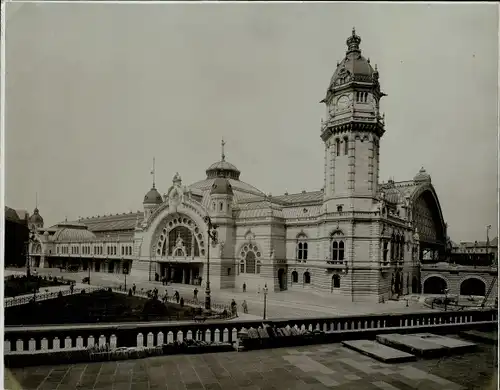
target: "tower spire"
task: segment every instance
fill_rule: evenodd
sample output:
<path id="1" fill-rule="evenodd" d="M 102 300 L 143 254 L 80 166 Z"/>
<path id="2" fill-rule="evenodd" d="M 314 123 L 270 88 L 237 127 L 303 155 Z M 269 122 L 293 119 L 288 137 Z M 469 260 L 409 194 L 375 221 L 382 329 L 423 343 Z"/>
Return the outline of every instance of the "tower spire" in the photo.
<path id="1" fill-rule="evenodd" d="M 155 188 L 155 157 L 153 157 L 153 166 L 151 171 L 151 175 L 153 176 L 152 188 Z"/>
<path id="2" fill-rule="evenodd" d="M 225 161 L 225 155 L 224 150 L 225 142 L 223 138 L 222 137 L 221 144 L 221 161 Z"/>

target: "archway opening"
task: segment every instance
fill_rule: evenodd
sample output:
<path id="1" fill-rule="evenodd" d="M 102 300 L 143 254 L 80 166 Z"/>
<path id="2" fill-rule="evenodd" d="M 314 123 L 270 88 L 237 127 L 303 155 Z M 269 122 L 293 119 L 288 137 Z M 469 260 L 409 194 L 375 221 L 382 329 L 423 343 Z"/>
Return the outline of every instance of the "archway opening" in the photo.
<path id="1" fill-rule="evenodd" d="M 310 274 L 307 270 L 303 275 L 303 283 L 305 284 L 309 284 L 311 283 L 311 279 Z"/>
<path id="2" fill-rule="evenodd" d="M 281 291 L 286 290 L 286 274 L 285 269 L 281 268 L 278 271 L 278 275 L 279 287 Z"/>
<path id="3" fill-rule="evenodd" d="M 460 295 L 473 296 L 485 296 L 486 288 L 485 283 L 481 280 L 477 278 L 472 277 L 464 280 L 460 286 Z"/>
<path id="4" fill-rule="evenodd" d="M 293 271 L 292 274 L 292 283 L 298 283 L 298 273 L 297 271 Z"/>
<path id="5" fill-rule="evenodd" d="M 443 278 L 436 276 L 432 276 L 428 278 L 427 278 L 424 283 L 423 290 L 424 294 L 442 294 L 445 292 L 443 291 L 447 289 L 447 283 Z"/>

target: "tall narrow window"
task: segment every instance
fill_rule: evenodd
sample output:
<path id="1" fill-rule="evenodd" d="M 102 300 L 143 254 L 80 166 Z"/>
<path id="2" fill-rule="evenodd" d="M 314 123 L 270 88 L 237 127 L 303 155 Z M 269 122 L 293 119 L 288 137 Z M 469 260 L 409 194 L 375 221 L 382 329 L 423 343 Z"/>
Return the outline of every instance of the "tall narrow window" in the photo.
<path id="1" fill-rule="evenodd" d="M 308 245 L 309 244 L 305 243 L 303 245 L 303 260 L 307 260 L 308 256 Z"/>
<path id="2" fill-rule="evenodd" d="M 222 213 L 223 210 L 223 204 L 221 201 L 219 204 L 219 208 Z"/>
<path id="3" fill-rule="evenodd" d="M 338 245 L 337 241 L 333 241 L 332 246 L 332 259 L 333 261 L 337 261 L 338 259 Z"/>
<path id="4" fill-rule="evenodd" d="M 383 244 L 383 262 L 386 263 L 387 263 L 388 246 L 388 242 L 386 241 L 384 241 Z"/>
<path id="5" fill-rule="evenodd" d="M 345 139 L 344 137 L 344 155 L 348 155 L 348 152 L 349 144 L 347 136 Z"/>
<path id="6" fill-rule="evenodd" d="M 303 252 L 302 254 L 303 249 L 303 245 L 300 241 L 297 246 L 297 258 L 298 260 L 302 260 Z"/>
<path id="7" fill-rule="evenodd" d="M 343 262 L 344 258 L 344 243 L 345 242 L 341 241 L 339 243 L 339 254 L 338 258 L 339 262 Z"/>
<path id="8" fill-rule="evenodd" d="M 340 139 L 336 139 L 336 155 L 339 156 L 340 156 Z"/>

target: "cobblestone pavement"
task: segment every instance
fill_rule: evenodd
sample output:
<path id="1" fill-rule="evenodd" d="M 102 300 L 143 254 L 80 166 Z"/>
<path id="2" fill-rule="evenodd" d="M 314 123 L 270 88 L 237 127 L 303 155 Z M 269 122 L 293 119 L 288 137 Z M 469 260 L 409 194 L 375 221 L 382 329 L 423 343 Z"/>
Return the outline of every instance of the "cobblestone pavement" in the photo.
<path id="1" fill-rule="evenodd" d="M 394 313 L 398 312 L 432 310 L 424 307 L 422 303 L 410 301 L 408 308 L 405 301 L 389 301 L 385 303 L 378 304 L 358 302 L 354 303 L 350 301 L 349 297 L 344 297 L 328 294 L 321 294 L 309 291 L 284 291 L 282 292 L 270 292 L 267 297 L 267 317 L 271 318 L 328 317 L 339 315 L 364 315 L 372 313 Z M 229 304 L 233 298 L 239 305 L 239 311 L 241 311 L 241 303 L 246 299 L 248 306 L 249 314 L 253 316 L 262 317 L 263 313 L 264 300 L 263 293 L 249 292 L 243 293 L 240 288 L 233 290 L 214 290 L 211 295 L 213 302 Z M 138 289 L 142 288 L 146 290 L 157 287 L 162 295 L 167 287 L 170 295 L 177 289 L 182 296 L 191 298 L 195 286 L 178 284 L 163 287 L 162 283 L 136 280 L 129 276 L 127 280 L 127 287 L 131 286 L 135 282 Z M 91 285 L 116 286 L 124 284 L 124 274 L 91 273 Z M 57 269 L 37 269 L 39 275 L 51 274 L 55 276 L 61 275 L 69 279 L 73 279 L 78 282 L 89 274 L 85 272 L 71 273 L 61 272 Z M 204 299 L 204 289 L 198 285 L 200 300 Z"/>
<path id="2" fill-rule="evenodd" d="M 481 389 L 497 389 L 495 376 L 493 347 L 483 345 L 474 353 L 437 360 L 419 360 L 415 362 L 391 365 L 381 363 L 336 344 L 269 350 L 198 355 L 170 356 L 157 357 L 140 360 L 69 365 L 51 367 L 45 366 L 5 371 L 5 389 L 12 390 L 76 390 L 107 390 L 202 390 L 255 390 L 259 389 L 272 390 L 349 389 L 353 390 L 364 389 L 403 390 L 411 389 L 432 390 Z"/>

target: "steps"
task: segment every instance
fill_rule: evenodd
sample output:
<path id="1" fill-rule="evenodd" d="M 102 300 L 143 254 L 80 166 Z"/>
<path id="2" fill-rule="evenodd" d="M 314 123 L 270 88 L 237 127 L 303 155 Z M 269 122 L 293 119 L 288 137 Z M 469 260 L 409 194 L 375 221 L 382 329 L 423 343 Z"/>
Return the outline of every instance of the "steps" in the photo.
<path id="1" fill-rule="evenodd" d="M 376 341 L 372 340 L 353 340 L 340 342 L 345 347 L 385 363 L 398 363 L 412 361 L 416 360 L 418 356 L 422 358 L 432 358 L 464 353 L 474 350 L 478 346 L 471 342 L 452 337 L 447 337 L 428 333 L 406 334 L 397 334 L 381 334 L 376 336 Z M 494 339 L 491 334 L 483 332 L 473 331 L 462 332 L 461 335 L 481 341 L 485 339 L 490 341 Z"/>

